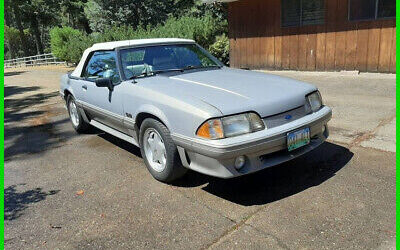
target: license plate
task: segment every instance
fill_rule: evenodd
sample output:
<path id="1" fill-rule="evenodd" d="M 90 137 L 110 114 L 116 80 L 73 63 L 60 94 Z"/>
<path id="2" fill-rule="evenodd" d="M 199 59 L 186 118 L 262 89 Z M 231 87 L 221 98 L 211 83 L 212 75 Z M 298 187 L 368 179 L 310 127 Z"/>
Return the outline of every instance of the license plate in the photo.
<path id="1" fill-rule="evenodd" d="M 304 146 L 310 143 L 310 130 L 307 126 L 307 128 L 301 129 L 296 131 L 290 132 L 287 134 L 287 145 L 288 151 L 291 151 L 303 146 Z"/>

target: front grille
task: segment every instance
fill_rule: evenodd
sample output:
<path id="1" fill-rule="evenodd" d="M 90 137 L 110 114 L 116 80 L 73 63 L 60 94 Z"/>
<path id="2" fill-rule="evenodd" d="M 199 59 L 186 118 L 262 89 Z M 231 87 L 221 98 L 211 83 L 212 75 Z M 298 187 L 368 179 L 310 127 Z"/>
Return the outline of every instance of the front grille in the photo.
<path id="1" fill-rule="evenodd" d="M 267 128 L 271 128 L 283 125 L 284 124 L 288 123 L 303 117 L 307 115 L 307 111 L 304 105 L 297 108 L 278 114 L 263 118 L 264 123 L 265 123 Z"/>

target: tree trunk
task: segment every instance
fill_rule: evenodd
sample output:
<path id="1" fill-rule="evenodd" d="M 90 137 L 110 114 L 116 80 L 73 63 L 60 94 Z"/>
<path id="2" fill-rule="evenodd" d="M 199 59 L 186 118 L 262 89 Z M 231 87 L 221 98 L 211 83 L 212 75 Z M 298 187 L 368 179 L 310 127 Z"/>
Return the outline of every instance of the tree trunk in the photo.
<path id="1" fill-rule="evenodd" d="M 88 20 L 85 18 L 83 18 L 80 20 L 83 27 L 86 33 L 87 34 L 88 34 L 92 33 L 92 29 L 91 31 Z"/>
<path id="2" fill-rule="evenodd" d="M 12 59 L 17 58 L 15 51 L 13 47 L 13 45 L 12 47 L 8 41 L 5 43 L 5 44 L 7 48 L 10 52 L 10 57 L 12 58 L 6 58 L 8 59 Z"/>
<path id="3" fill-rule="evenodd" d="M 27 44 L 27 40 L 25 36 L 23 27 L 21 21 L 20 13 L 18 9 L 19 8 L 14 5 L 13 4 L 13 9 L 15 17 L 15 21 L 17 26 L 18 31 L 19 30 L 22 47 L 25 56 L 29 56 L 29 50 Z"/>
<path id="4" fill-rule="evenodd" d="M 39 29 L 39 25 L 36 14 L 31 19 L 31 26 L 35 41 L 36 46 L 37 54 L 43 54 L 43 46 L 41 40 L 41 33 Z"/>
<path id="5" fill-rule="evenodd" d="M 9 41 L 5 39 L 5 41 L 4 41 L 7 48 L 10 52 L 11 59 L 17 58 L 16 57 L 16 53 L 13 46 L 11 45 Z M 9 14 L 8 16 L 6 12 L 3 14 L 5 14 L 4 23 L 5 26 L 9 25 Z"/>

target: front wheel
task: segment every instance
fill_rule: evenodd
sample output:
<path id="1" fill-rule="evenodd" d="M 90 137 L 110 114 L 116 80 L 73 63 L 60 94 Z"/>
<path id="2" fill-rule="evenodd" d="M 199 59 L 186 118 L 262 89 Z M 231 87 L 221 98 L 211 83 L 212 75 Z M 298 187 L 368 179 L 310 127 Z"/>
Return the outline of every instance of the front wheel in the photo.
<path id="1" fill-rule="evenodd" d="M 188 170 L 182 166 L 177 148 L 172 139 L 169 131 L 164 124 L 152 118 L 148 118 L 143 121 L 140 130 L 140 137 L 139 137 L 141 153 L 147 167 L 154 178 L 162 182 L 171 182 L 183 176 Z"/>
<path id="2" fill-rule="evenodd" d="M 83 120 L 83 118 L 79 112 L 74 97 L 71 95 L 70 94 L 67 98 L 67 105 L 68 111 L 72 125 L 76 132 L 81 133 L 82 133 L 88 130 L 90 126 L 90 125 Z"/>

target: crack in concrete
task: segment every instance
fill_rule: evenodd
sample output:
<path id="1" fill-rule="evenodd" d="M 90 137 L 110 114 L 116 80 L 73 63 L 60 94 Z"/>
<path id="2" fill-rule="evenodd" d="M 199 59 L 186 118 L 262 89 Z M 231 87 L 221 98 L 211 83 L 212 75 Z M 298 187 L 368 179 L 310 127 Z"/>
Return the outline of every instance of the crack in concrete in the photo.
<path id="1" fill-rule="evenodd" d="M 381 120 L 377 127 L 372 130 L 368 131 L 365 132 L 356 137 L 353 141 L 349 143 L 349 148 L 356 146 L 360 146 L 360 144 L 364 141 L 366 141 L 371 139 L 375 137 L 375 135 L 380 128 L 388 124 L 395 118 L 396 118 L 396 114 L 393 115 L 385 119 Z"/>
<path id="2" fill-rule="evenodd" d="M 172 186 L 169 187 L 173 190 L 176 190 L 178 192 L 184 197 L 193 203 L 200 205 L 208 209 L 214 213 L 225 218 L 233 223 L 238 223 L 233 219 L 232 219 L 229 217 L 216 210 L 209 206 L 187 195 L 182 191 Z"/>
<path id="3" fill-rule="evenodd" d="M 230 219 L 235 222 L 235 225 L 234 225 L 228 229 L 221 235 L 205 247 L 204 249 L 209 249 L 213 246 L 217 244 L 222 241 L 225 237 L 231 234 L 235 231 L 237 230 L 243 225 L 251 218 L 256 214 L 264 208 L 262 207 L 259 208 L 251 213 L 247 216 L 242 219 L 238 222 L 237 221 Z"/>
<path id="4" fill-rule="evenodd" d="M 264 207 L 261 207 L 248 215 L 241 220 L 239 222 L 225 215 L 209 206 L 198 200 L 194 199 L 183 192 L 181 190 L 171 187 L 171 189 L 175 190 L 181 194 L 184 197 L 193 203 L 203 206 L 211 211 L 216 214 L 230 221 L 231 222 L 235 224 L 226 230 L 218 237 L 215 239 L 210 243 L 203 248 L 201 249 L 209 249 L 213 246 L 220 242 L 223 239 L 237 230 L 243 225 L 245 224 L 252 227 L 253 228 L 261 233 L 265 235 L 268 235 L 272 237 L 277 240 L 278 244 L 281 245 L 279 239 L 274 236 L 270 234 L 266 234 L 265 232 L 261 231 L 254 227 L 248 224 L 246 224 L 247 221 L 260 211 L 264 209 Z M 285 249 L 289 249 L 286 246 Z"/>
<path id="5" fill-rule="evenodd" d="M 276 240 L 276 241 L 281 248 L 285 249 L 290 249 L 287 245 L 283 243 L 284 242 L 274 235 L 258 228 L 248 223 L 247 222 L 257 214 L 267 208 L 266 206 L 264 207 L 262 206 L 245 217 L 238 222 L 232 219 L 230 220 L 235 221 L 235 226 L 234 225 L 224 232 L 223 234 L 208 245 L 203 249 L 209 249 L 215 245 L 221 242 L 222 240 L 236 231 L 241 227 L 244 225 L 248 226 L 265 236 L 269 236 Z"/>
<path id="6" fill-rule="evenodd" d="M 267 232 L 252 225 L 247 223 L 244 224 L 250 227 L 258 232 L 262 234 L 267 235 L 271 237 L 277 241 L 278 245 L 284 249 L 290 250 L 288 249 L 290 249 L 283 241 L 273 234 Z"/>
<path id="7" fill-rule="evenodd" d="M 246 223 L 252 217 L 264 209 L 266 207 L 261 207 L 250 214 L 238 222 L 226 216 L 215 210 L 210 207 L 203 204 L 212 211 L 230 220 L 236 224 L 228 229 L 221 235 L 205 247 L 204 249 L 209 249 L 219 243 L 225 238 L 230 235 L 241 227 L 241 226 L 246 225 L 263 234 L 264 235 L 269 236 L 276 240 L 279 246 L 285 249 L 291 249 L 277 237 L 272 234 L 259 229 L 250 224 Z M 364 132 L 357 136 L 354 140 L 349 143 L 337 142 L 343 145 L 346 145 L 350 148 L 357 146 L 361 146 L 360 144 L 364 141 L 373 138 L 378 130 L 382 127 L 390 123 L 394 119 L 396 118 L 396 114 L 395 114 L 385 119 L 381 120 L 377 127 L 372 130 Z M 193 198 L 192 201 L 199 202 Z"/>
<path id="8" fill-rule="evenodd" d="M 219 243 L 223 241 L 222 240 L 236 231 L 241 227 L 244 225 L 248 226 L 265 236 L 269 236 L 276 240 L 277 244 L 284 249 L 290 249 L 287 245 L 283 243 L 284 242 L 274 235 L 258 228 L 246 222 L 248 221 L 257 214 L 267 208 L 268 207 L 260 207 L 239 221 L 238 222 L 223 215 L 225 217 L 229 219 L 234 222 L 235 222 L 235 225 L 234 225 L 228 229 L 221 235 L 209 244 L 204 248 L 202 249 L 209 249 Z"/>

